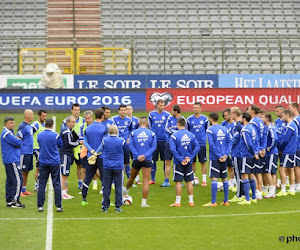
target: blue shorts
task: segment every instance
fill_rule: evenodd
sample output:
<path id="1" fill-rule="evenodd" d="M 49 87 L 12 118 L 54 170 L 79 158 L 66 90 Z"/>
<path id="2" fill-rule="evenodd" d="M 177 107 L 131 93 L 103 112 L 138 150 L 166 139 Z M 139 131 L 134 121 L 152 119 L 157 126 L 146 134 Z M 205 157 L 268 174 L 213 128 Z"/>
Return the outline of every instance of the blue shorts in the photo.
<path id="1" fill-rule="evenodd" d="M 254 173 L 254 158 L 241 158 L 242 162 L 242 166 L 241 173 L 244 174 L 250 174 Z"/>
<path id="2" fill-rule="evenodd" d="M 296 167 L 300 167 L 300 150 L 297 150 L 295 157 L 295 165 Z"/>
<path id="3" fill-rule="evenodd" d="M 178 164 L 174 164 L 173 169 L 173 181 L 178 182 L 182 182 L 183 180 L 186 182 L 192 181 L 194 180 L 194 176 L 192 166 L 192 164 L 190 163 L 186 165 Z"/>
<path id="4" fill-rule="evenodd" d="M 134 160 L 132 164 L 132 167 L 138 170 L 139 170 L 143 167 L 144 168 L 151 168 L 153 163 L 152 161 L 145 161 L 141 162 L 137 160 Z"/>
<path id="5" fill-rule="evenodd" d="M 160 159 L 161 161 L 165 161 L 165 146 L 166 142 L 164 141 L 157 141 L 157 145 L 156 149 L 153 154 L 153 160 L 154 162 L 158 161 L 159 157 L 160 154 Z"/>
<path id="6" fill-rule="evenodd" d="M 129 147 L 127 143 L 125 143 L 124 158 L 124 165 L 126 165 L 130 164 L 130 152 Z"/>
<path id="7" fill-rule="evenodd" d="M 220 178 L 224 179 L 227 178 L 227 162 L 221 162 L 218 160 L 210 160 L 209 163 L 209 177 L 212 178 Z"/>
<path id="8" fill-rule="evenodd" d="M 196 156 L 194 157 L 193 162 L 196 162 L 197 160 L 197 155 L 198 157 L 198 162 L 199 162 L 203 163 L 207 161 L 206 150 L 206 146 L 200 146 L 200 150 Z"/>
<path id="9" fill-rule="evenodd" d="M 165 147 L 164 156 L 166 161 L 171 161 L 173 157 L 173 155 L 170 149 L 170 146 L 168 142 L 165 143 Z"/>
<path id="10" fill-rule="evenodd" d="M 67 176 L 69 176 L 70 172 L 70 168 L 73 163 L 74 159 L 74 157 L 75 156 L 71 155 L 60 153 L 61 167 L 61 171 L 62 175 Z"/>
<path id="11" fill-rule="evenodd" d="M 35 156 L 36 160 L 36 167 L 39 167 L 39 153 L 40 155 L 39 149 L 37 149 L 33 151 L 33 155 Z"/>
<path id="12" fill-rule="evenodd" d="M 85 157 L 81 159 L 82 165 L 82 167 L 86 169 L 88 165 L 87 155 L 86 157 L 85 155 Z"/>
<path id="13" fill-rule="evenodd" d="M 282 154 L 281 159 L 282 163 L 283 161 L 282 167 L 291 168 L 293 168 L 295 164 L 295 155 L 286 154 Z"/>
<path id="14" fill-rule="evenodd" d="M 278 155 L 276 154 L 272 154 L 267 156 L 266 155 L 265 160 L 264 173 L 268 173 L 275 174 L 277 173 L 277 171 Z"/>
<path id="15" fill-rule="evenodd" d="M 76 159 L 74 156 L 74 160 L 76 164 L 77 165 L 82 165 L 82 159 L 80 157 L 80 152 L 78 155 L 79 159 Z"/>
<path id="16" fill-rule="evenodd" d="M 226 161 L 227 167 L 234 167 L 233 160 L 230 155 L 229 155 Z"/>
<path id="17" fill-rule="evenodd" d="M 20 160 L 20 165 L 22 169 L 22 171 L 28 172 L 32 170 L 33 170 L 33 154 L 23 154 L 25 155 L 21 155 Z"/>
<path id="18" fill-rule="evenodd" d="M 264 172 L 264 164 L 263 164 L 264 162 L 262 158 L 257 159 L 259 160 L 255 159 L 254 160 L 254 164 L 253 173 L 255 174 L 259 174 Z"/>

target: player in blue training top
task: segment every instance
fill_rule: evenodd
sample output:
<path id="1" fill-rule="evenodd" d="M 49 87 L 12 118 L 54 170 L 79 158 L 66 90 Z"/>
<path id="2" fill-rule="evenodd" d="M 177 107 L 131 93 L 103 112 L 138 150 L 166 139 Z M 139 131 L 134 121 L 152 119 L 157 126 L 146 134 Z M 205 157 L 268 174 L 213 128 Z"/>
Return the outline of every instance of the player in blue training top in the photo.
<path id="1" fill-rule="evenodd" d="M 38 134 L 37 139 L 40 146 L 40 168 L 39 185 L 37 202 L 38 208 L 38 212 L 43 212 L 43 207 L 45 200 L 45 190 L 49 176 L 51 173 L 52 182 L 55 194 L 55 204 L 57 208 L 57 212 L 62 212 L 62 197 L 61 192 L 60 169 L 60 164 L 59 149 L 62 145 L 62 142 L 60 138 L 58 133 L 52 131 L 54 124 L 53 119 L 47 119 L 45 123 L 45 130 Z"/>
<path id="2" fill-rule="evenodd" d="M 260 109 L 259 107 L 255 105 L 250 105 L 247 110 L 250 115 L 252 119 L 251 118 L 250 124 L 255 128 L 258 139 L 259 156 L 259 160 L 254 159 L 254 172 L 257 182 L 257 186 L 258 188 L 256 192 L 256 196 L 258 200 L 262 200 L 262 184 L 263 186 L 262 176 L 264 163 L 264 159 L 266 151 L 265 144 L 265 135 L 264 137 L 265 126 L 262 120 L 258 115 L 259 115 Z"/>
<path id="3" fill-rule="evenodd" d="M 132 125 L 132 131 L 137 130 L 135 129 L 139 128 L 139 119 L 135 116 L 133 116 L 133 109 L 131 105 L 127 105 L 126 108 L 127 112 L 127 116 L 132 120 L 131 127 Z M 143 185 L 141 181 L 139 179 L 139 175 L 137 175 L 135 179 L 135 182 L 137 183 L 132 185 L 134 187 L 136 187 L 136 184 L 138 185 Z M 132 160 L 133 159 L 132 152 L 130 152 L 130 156 Z"/>
<path id="4" fill-rule="evenodd" d="M 267 140 L 266 138 L 267 143 L 266 148 L 266 156 L 265 163 L 264 172 L 266 175 L 267 180 L 269 188 L 269 190 L 266 190 L 267 194 L 263 197 L 266 198 L 275 198 L 276 185 L 277 179 L 277 172 L 278 152 L 278 148 L 277 146 L 278 142 L 278 138 L 275 126 L 271 123 L 273 122 L 271 114 L 266 113 L 262 117 L 262 118 L 267 128 L 266 135 Z"/>
<path id="5" fill-rule="evenodd" d="M 101 144 L 106 132 L 106 128 L 102 123 L 102 118 L 105 112 L 101 108 L 97 108 L 95 112 L 95 121 L 90 125 L 89 125 L 85 131 L 84 138 L 84 145 L 88 150 L 88 164 L 86 167 L 86 175 L 83 183 L 82 196 L 82 200 L 81 205 L 86 205 L 88 204 L 86 199 L 90 183 L 98 170 L 99 170 L 101 183 L 103 188 L 103 157 L 99 157 L 99 148 Z"/>
<path id="6" fill-rule="evenodd" d="M 8 115 L 4 120 L 4 128 L 1 135 L 1 144 L 2 162 L 5 167 L 6 175 L 6 199 L 7 207 L 18 208 L 25 208 L 25 205 L 20 202 L 19 199 L 21 193 L 22 183 L 22 175 L 20 163 L 20 159 L 21 153 L 20 149 L 22 145 L 22 140 L 16 137 L 13 130 L 15 125 L 14 118 Z"/>
<path id="7" fill-rule="evenodd" d="M 63 142 L 63 146 L 60 149 L 61 171 L 62 193 L 63 200 L 64 199 L 70 199 L 74 198 L 74 197 L 68 194 L 67 191 L 67 187 L 66 185 L 68 177 L 70 173 L 70 169 L 72 164 L 73 164 L 74 159 L 74 155 L 73 148 L 77 147 L 79 145 L 83 142 L 78 140 L 79 138 L 76 133 L 73 133 L 73 129 L 76 123 L 76 119 L 74 116 L 70 116 L 66 118 L 66 126 L 61 130 L 60 137 L 61 137 Z"/>
<path id="8" fill-rule="evenodd" d="M 171 151 L 170 148 L 169 142 L 172 135 L 172 134 L 178 130 L 177 124 L 177 120 L 180 118 L 184 118 L 181 114 L 181 107 L 176 104 L 172 106 L 171 112 L 171 116 L 168 117 L 166 123 L 165 127 L 165 131 L 166 139 L 164 157 L 165 155 L 165 179 L 163 184 L 161 184 L 161 187 L 170 187 L 169 178 L 171 170 L 171 163 L 173 156 Z"/>
<path id="9" fill-rule="evenodd" d="M 119 114 L 111 118 L 114 122 L 114 123 L 118 128 L 119 133 L 119 137 L 125 139 L 126 143 L 124 154 L 124 162 L 125 172 L 128 179 L 130 175 L 130 154 L 128 145 L 130 132 L 132 131 L 132 120 L 127 116 L 127 110 L 126 105 L 120 105 L 118 111 Z"/>
<path id="10" fill-rule="evenodd" d="M 293 115 L 293 120 L 297 126 L 298 132 L 297 151 L 295 157 L 295 168 L 294 166 L 295 178 L 296 183 L 295 186 L 295 192 L 300 192 L 300 120 L 299 107 L 298 103 L 294 103 L 290 104 L 289 108 L 291 111 Z"/>
<path id="11" fill-rule="evenodd" d="M 192 160 L 200 150 L 200 146 L 194 134 L 185 129 L 186 125 L 186 120 L 183 118 L 179 118 L 177 122 L 178 130 L 173 133 L 170 140 L 170 149 L 174 157 L 173 175 L 173 179 L 176 183 L 176 202 L 170 205 L 172 207 L 181 207 L 181 195 L 182 191 L 181 182 L 184 180 L 187 186 L 187 191 L 189 199 L 189 204 L 192 208 L 195 206 L 193 198 L 193 188 L 192 181 L 194 180 L 194 176 L 192 166 Z"/>
<path id="12" fill-rule="evenodd" d="M 235 126 L 235 124 L 232 118 L 231 113 L 231 109 L 229 108 L 227 109 L 225 109 L 222 113 L 223 119 L 224 119 L 221 124 L 222 126 L 226 127 L 231 135 L 232 137 L 233 135 L 233 130 Z M 237 188 L 235 187 L 236 183 L 236 179 L 234 173 L 233 162 L 231 156 L 229 155 L 227 159 L 227 163 L 229 180 L 229 190 L 236 191 Z"/>
<path id="13" fill-rule="evenodd" d="M 111 125 L 109 128 L 109 135 L 103 138 L 100 148 L 97 149 L 97 152 L 102 152 L 103 158 L 103 193 L 102 208 L 102 212 L 107 213 L 110 205 L 110 200 L 111 188 L 113 181 L 115 186 L 115 212 L 118 213 L 123 212 L 121 208 L 123 202 L 122 199 L 123 175 L 124 163 L 124 152 L 126 141 L 122 138 L 118 137 L 118 129 L 116 125 Z"/>
<path id="14" fill-rule="evenodd" d="M 160 160 L 164 162 L 163 163 L 164 165 L 165 158 L 164 153 L 166 140 L 165 127 L 167 119 L 170 115 L 169 112 L 165 111 L 164 109 L 165 105 L 165 101 L 161 99 L 157 101 L 156 106 L 156 110 L 150 112 L 148 116 L 148 124 L 150 129 L 156 134 L 157 140 L 157 147 L 154 153 L 153 154 L 153 163 L 151 173 L 151 179 L 149 183 L 150 184 L 155 184 L 155 180 L 156 170 L 157 166 L 156 163 L 158 160 L 160 154 Z M 165 165 L 164 168 L 165 170 Z"/>
<path id="15" fill-rule="evenodd" d="M 47 111 L 45 110 L 39 110 L 38 113 L 38 120 L 32 123 L 31 125 L 33 129 L 33 155 L 34 155 L 36 159 L 36 163 L 35 182 L 35 189 L 33 190 L 37 191 L 38 189 L 38 185 L 39 167 L 39 145 L 37 141 L 37 136 L 40 132 L 44 131 L 45 122 L 47 118 Z"/>
<path id="16" fill-rule="evenodd" d="M 242 127 L 243 129 L 242 118 L 242 113 L 239 107 L 232 107 L 230 110 L 230 114 L 235 125 L 233 129 L 232 130 L 233 135 L 232 139 L 232 143 L 231 156 L 233 161 L 234 169 L 235 174 L 237 182 L 237 194 L 228 202 L 238 202 L 242 201 L 242 196 L 244 196 L 244 190 L 242 178 L 241 173 L 242 168 L 242 164 L 240 150 L 240 146 L 243 139 L 241 133 Z"/>
<path id="17" fill-rule="evenodd" d="M 131 187 L 135 178 L 138 174 L 141 168 L 143 172 L 143 191 L 141 207 L 150 207 L 147 203 L 147 199 L 149 191 L 149 182 L 151 173 L 152 163 L 152 156 L 157 146 L 157 142 L 155 133 L 147 128 L 148 124 L 147 117 L 141 117 L 139 121 L 139 128 L 131 132 L 130 140 L 129 145 L 130 150 L 133 156 L 133 166 L 131 170 L 131 174 L 126 186 L 126 192 L 127 194 L 130 187 Z"/>
<path id="18" fill-rule="evenodd" d="M 208 127 L 208 119 L 205 115 L 201 114 L 201 104 L 200 102 L 196 102 L 193 107 L 194 115 L 188 117 L 187 122 L 188 130 L 194 134 L 200 146 L 200 150 L 197 154 L 195 158 L 193 160 L 193 169 L 194 175 L 195 177 L 196 169 L 196 165 L 197 157 L 198 155 L 198 160 L 201 164 L 202 176 L 202 186 L 207 186 L 207 170 L 206 163 L 207 159 L 206 152 L 206 131 Z"/>
<path id="19" fill-rule="evenodd" d="M 114 124 L 114 122 L 110 117 L 111 112 L 110 108 L 106 106 L 102 106 L 102 108 L 104 112 L 104 114 L 102 120 L 102 124 L 106 127 L 107 131 L 106 130 L 106 135 L 108 134 L 108 130 L 110 126 Z"/>
<path id="20" fill-rule="evenodd" d="M 241 205 L 250 205 L 252 201 L 253 203 L 257 203 L 256 194 L 256 183 L 254 173 L 254 159 L 259 159 L 259 150 L 257 144 L 259 143 L 255 128 L 250 124 L 251 117 L 249 113 L 243 113 L 242 117 L 242 121 L 244 126 L 241 131 L 242 139 L 240 146 L 240 151 L 242 170 L 241 169 L 244 190 L 246 199 L 242 201 L 237 203 Z M 250 192 L 249 194 L 250 186 L 252 191 L 252 200 L 250 198 Z"/>
<path id="21" fill-rule="evenodd" d="M 228 194 L 229 190 L 227 178 L 227 159 L 231 150 L 232 146 L 232 138 L 227 128 L 223 126 L 218 124 L 218 119 L 219 117 L 217 113 L 214 112 L 209 115 L 209 121 L 211 126 L 207 130 L 207 137 L 209 145 L 209 176 L 211 179 L 211 193 L 212 195 L 211 202 L 203 205 L 204 206 L 210 206 L 214 207 L 217 206 L 216 197 L 217 197 L 218 181 L 217 183 L 218 178 L 221 178 L 223 182 L 224 199 L 221 205 L 225 206 L 229 206 L 228 198 Z"/>
<path id="22" fill-rule="evenodd" d="M 279 169 L 280 174 L 281 178 L 281 191 L 275 196 L 286 196 L 286 194 L 295 195 L 295 185 L 294 187 L 295 179 L 294 167 L 295 165 L 295 156 L 297 151 L 298 133 L 298 129 L 296 124 L 293 120 L 292 113 L 290 110 L 285 110 L 282 115 L 282 119 L 287 124 L 281 141 L 279 144 L 279 149 L 280 153 L 279 154 L 282 159 L 283 165 Z M 288 193 L 286 191 L 286 169 L 288 175 L 290 178 L 290 188 Z"/>
<path id="23" fill-rule="evenodd" d="M 24 112 L 24 120 L 19 126 L 17 134 L 19 138 L 23 141 L 23 146 L 22 144 L 21 150 L 20 165 L 22 169 L 23 177 L 22 193 L 21 196 L 26 195 L 33 195 L 32 193 L 26 190 L 26 187 L 28 176 L 29 171 L 33 170 L 33 130 L 31 126 L 31 122 L 33 121 L 34 115 L 33 111 L 27 108 Z"/>

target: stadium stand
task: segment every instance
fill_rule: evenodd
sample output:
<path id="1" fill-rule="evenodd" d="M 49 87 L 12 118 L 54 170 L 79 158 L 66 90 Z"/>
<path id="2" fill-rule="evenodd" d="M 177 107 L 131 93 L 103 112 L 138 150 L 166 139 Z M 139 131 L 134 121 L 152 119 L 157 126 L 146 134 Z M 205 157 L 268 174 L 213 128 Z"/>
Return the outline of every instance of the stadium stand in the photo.
<path id="1" fill-rule="evenodd" d="M 138 0 L 134 1 L 124 0 L 63 0 L 38 0 L 16 1 L 4 0 L 0 2 L 0 74 L 16 74 L 18 70 L 18 48 L 42 48 L 67 47 L 71 48 L 104 47 L 128 48 L 133 52 L 132 61 L 132 73 L 139 74 L 195 74 L 218 73 L 300 73 L 300 33 L 299 29 L 300 17 L 300 0 L 276 0 L 272 1 L 264 0 L 249 1 L 243 0 L 230 1 L 220 0 L 205 1 L 201 0 Z M 124 51 L 84 50 L 77 73 L 86 74 L 111 74 L 115 73 L 122 74 L 128 73 L 129 63 Z M 45 54 L 44 59 L 33 59 L 28 56 L 24 62 L 23 73 L 39 73 L 46 62 L 51 62 L 53 55 L 49 52 L 38 51 Z M 61 64 L 65 73 L 72 73 L 66 63 L 66 59 L 61 55 Z"/>

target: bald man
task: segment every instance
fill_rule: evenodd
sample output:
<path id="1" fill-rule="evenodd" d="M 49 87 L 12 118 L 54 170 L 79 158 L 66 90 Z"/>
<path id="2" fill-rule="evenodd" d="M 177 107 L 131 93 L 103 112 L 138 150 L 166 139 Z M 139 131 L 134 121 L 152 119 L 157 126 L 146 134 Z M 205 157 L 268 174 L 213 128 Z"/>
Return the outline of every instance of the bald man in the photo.
<path id="1" fill-rule="evenodd" d="M 34 115 L 33 111 L 30 109 L 26 109 L 24 112 L 24 120 L 20 125 L 18 129 L 17 135 L 22 141 L 21 153 L 20 162 L 20 166 L 22 169 L 23 178 L 22 191 L 21 196 L 30 195 L 32 195 L 32 193 L 26 190 L 26 187 L 28 176 L 29 171 L 33 170 L 33 129 L 31 125 L 32 121 L 33 121 Z"/>

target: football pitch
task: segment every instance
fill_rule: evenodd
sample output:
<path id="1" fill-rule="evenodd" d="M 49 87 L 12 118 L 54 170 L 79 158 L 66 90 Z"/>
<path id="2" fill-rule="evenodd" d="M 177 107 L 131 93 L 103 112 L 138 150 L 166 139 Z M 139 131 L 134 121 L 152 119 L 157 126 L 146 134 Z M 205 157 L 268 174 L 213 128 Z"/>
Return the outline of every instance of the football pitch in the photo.
<path id="1" fill-rule="evenodd" d="M 202 205 L 210 201 L 210 180 L 207 187 L 194 186 L 194 195 L 195 207 L 189 207 L 186 186 L 183 187 L 181 207 L 169 207 L 175 200 L 175 185 L 171 181 L 171 187 L 163 188 L 159 186 L 164 180 L 162 162 L 158 163 L 155 185 L 150 185 L 150 191 L 148 200 L 149 208 L 140 208 L 142 187 L 130 188 L 130 194 L 133 198 L 133 204 L 129 206 L 123 206 L 123 213 L 116 214 L 112 206 L 107 214 L 101 213 L 101 203 L 102 197 L 99 193 L 100 182 L 98 180 L 98 190 L 90 190 L 87 197 L 89 205 L 81 206 L 81 196 L 78 192 L 77 185 L 76 165 L 72 166 L 70 176 L 68 180 L 69 194 L 76 197 L 71 200 L 63 200 L 64 213 L 57 213 L 55 208 L 48 207 L 48 203 L 53 203 L 52 188 L 48 187 L 43 213 L 37 213 L 37 193 L 31 196 L 22 197 L 21 202 L 27 205 L 26 209 L 14 209 L 5 207 L 5 171 L 1 160 L 0 175 L 0 249 L 46 249 L 98 249 L 215 249 L 219 248 L 230 249 L 291 249 L 300 247 L 300 194 L 296 192 L 296 196 L 279 197 L 260 201 L 256 204 L 242 206 L 232 203 L 227 207 L 219 206 L 223 199 L 223 192 L 218 192 L 217 201 L 218 207 L 203 207 Z M 56 131 L 59 131 L 62 120 L 70 114 L 64 113 L 56 113 L 48 111 L 48 117 L 56 116 L 57 120 Z M 34 170 L 29 173 L 27 188 L 32 193 L 34 189 Z M 15 133 L 23 118 L 23 114 L 13 114 L 16 120 Z M 197 175 L 201 181 L 200 166 L 197 165 Z M 7 114 L 0 114 L 0 122 L 2 122 Z M 134 113 L 138 117 L 148 114 L 144 113 Z M 229 200 L 235 194 L 230 191 Z M 191 113 L 182 113 L 186 118 Z M 111 196 L 114 202 L 114 191 Z"/>

